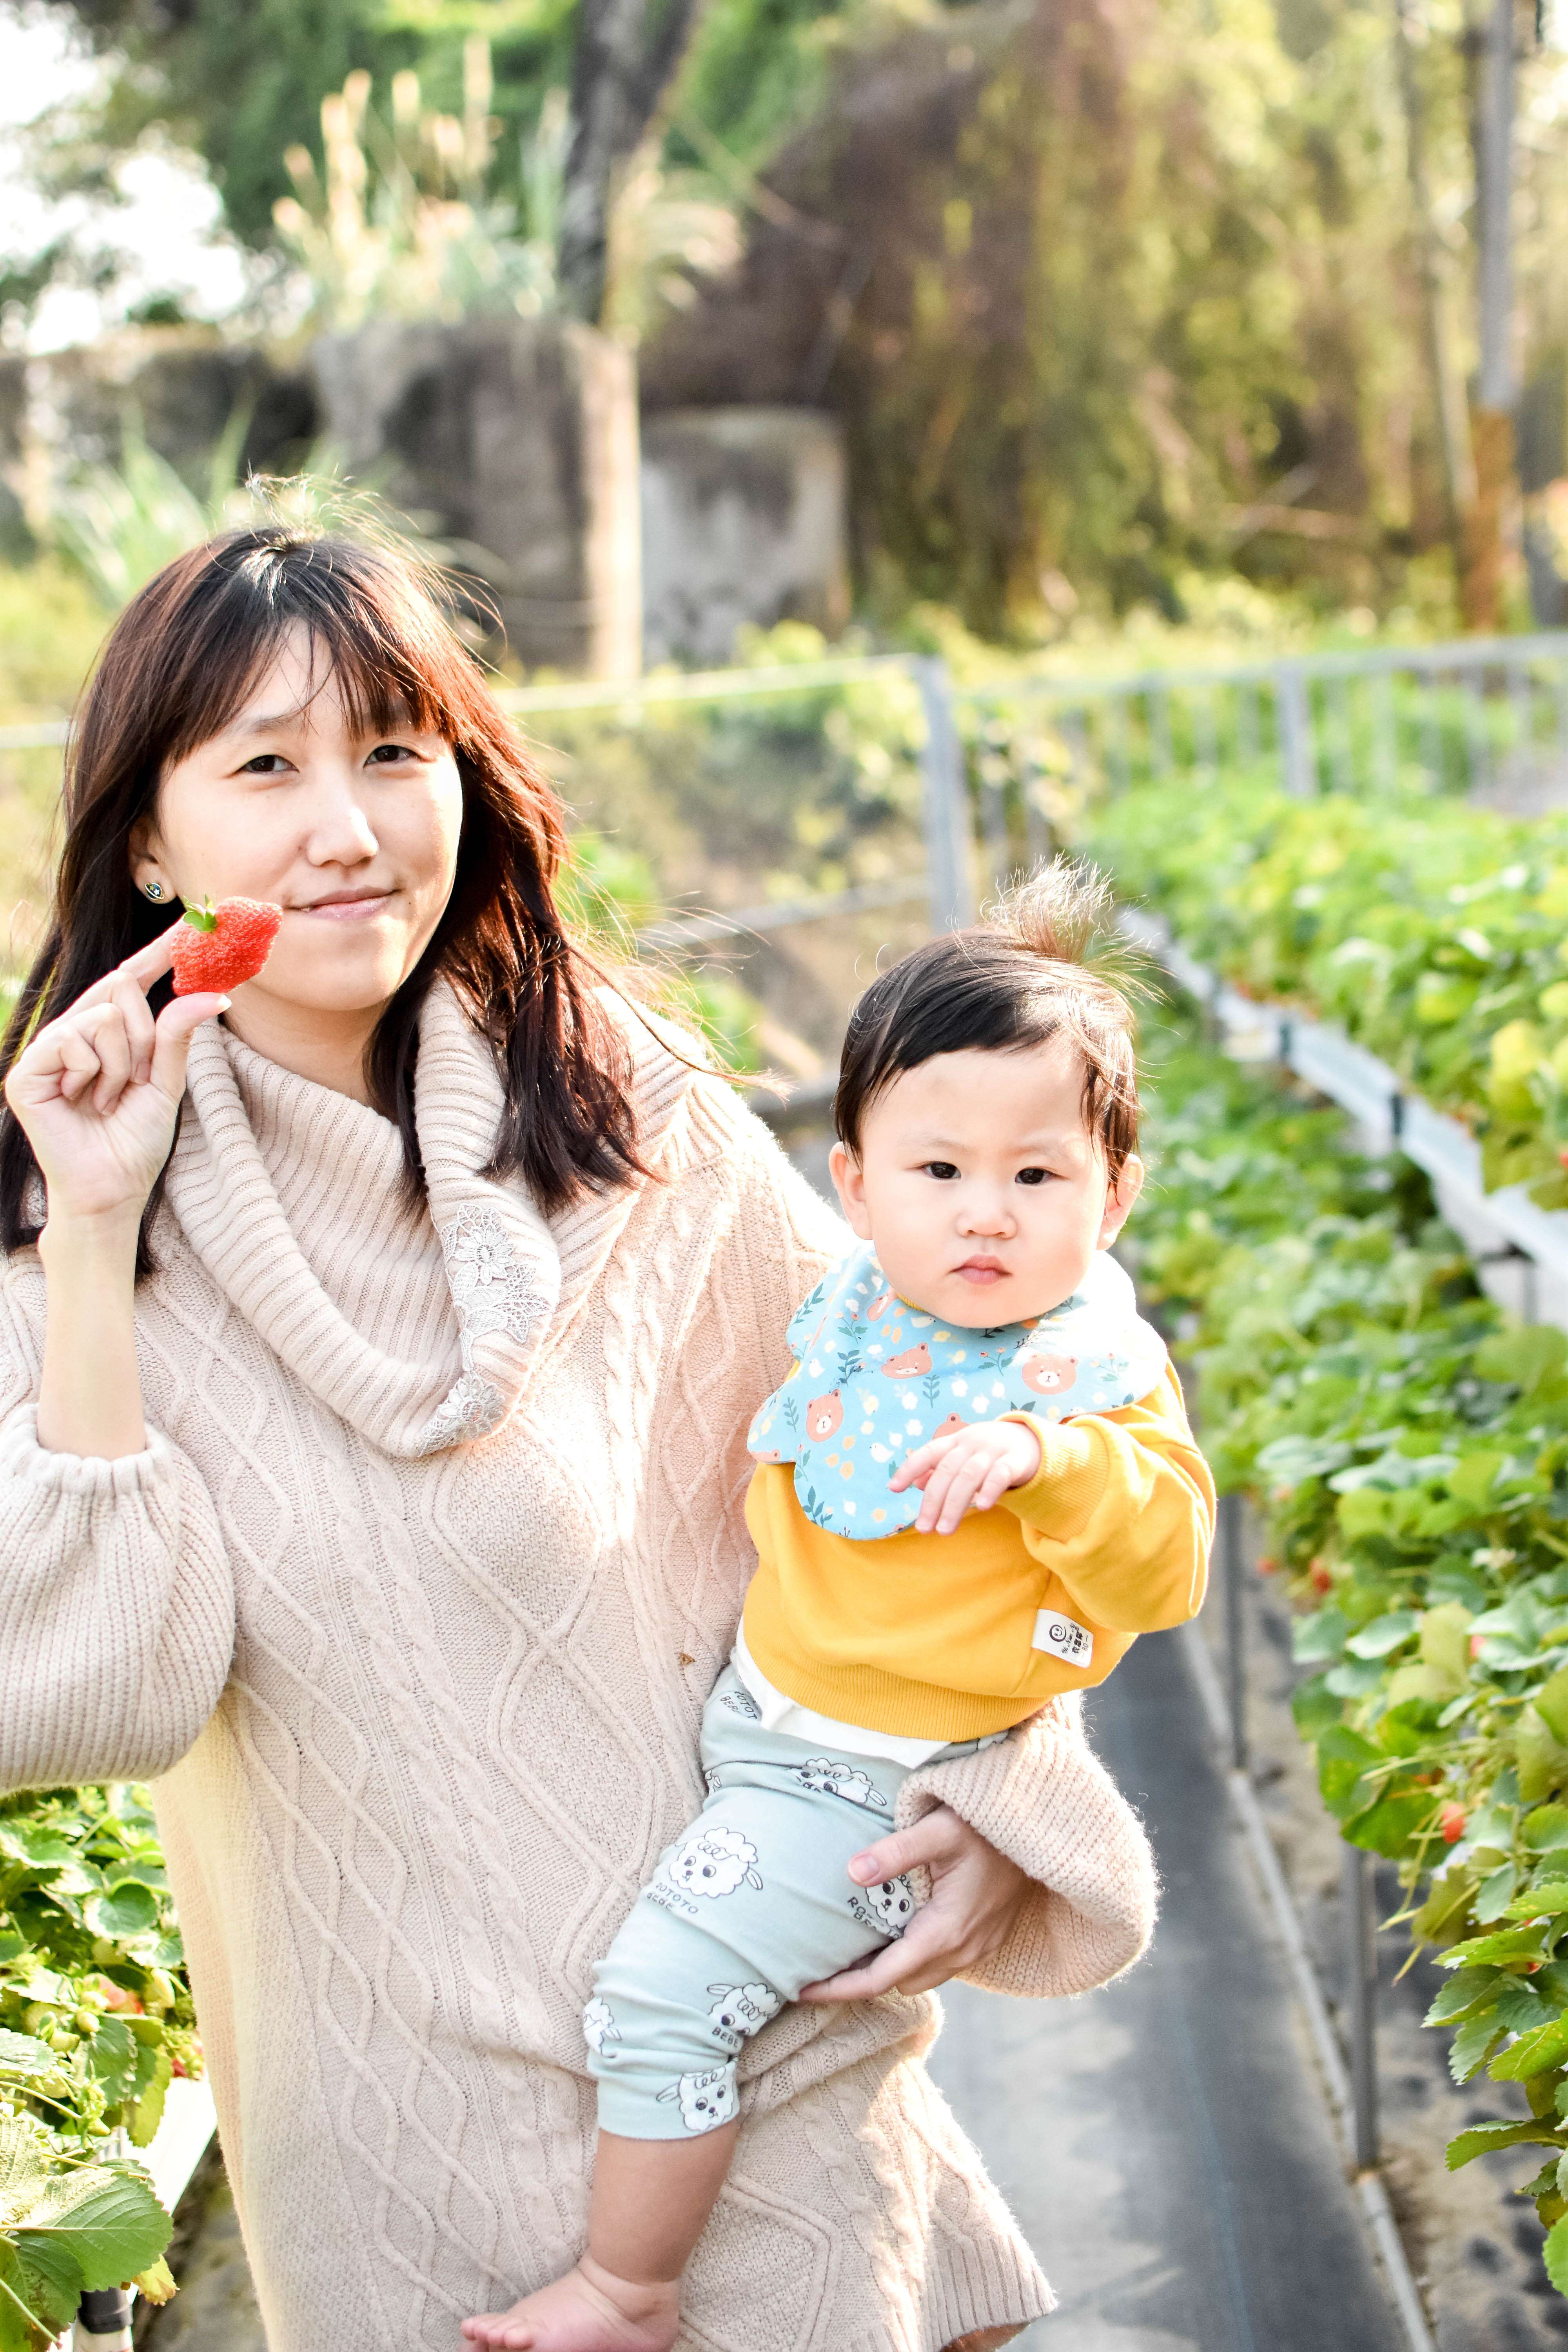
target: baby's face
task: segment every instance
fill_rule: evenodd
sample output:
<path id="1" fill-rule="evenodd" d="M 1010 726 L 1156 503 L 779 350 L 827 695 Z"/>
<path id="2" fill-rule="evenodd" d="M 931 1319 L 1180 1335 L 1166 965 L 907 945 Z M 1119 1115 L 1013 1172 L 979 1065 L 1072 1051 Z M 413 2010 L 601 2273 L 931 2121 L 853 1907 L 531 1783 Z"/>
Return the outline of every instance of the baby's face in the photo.
<path id="1" fill-rule="evenodd" d="M 1142 1184 L 1142 1162 L 1130 1158 L 1116 1188 L 1110 1185 L 1102 1150 L 1083 1125 L 1081 1059 L 1064 1039 L 1045 1046 L 1012 1051 L 969 1049 L 933 1057 L 898 1077 L 874 1102 L 863 1120 L 860 1157 L 837 1145 L 829 1163 L 846 1215 L 858 1235 L 872 1242 L 888 1281 L 903 1298 L 951 1324 L 981 1329 L 1047 1312 L 1076 1291 L 1097 1252 L 1114 1240 Z"/>

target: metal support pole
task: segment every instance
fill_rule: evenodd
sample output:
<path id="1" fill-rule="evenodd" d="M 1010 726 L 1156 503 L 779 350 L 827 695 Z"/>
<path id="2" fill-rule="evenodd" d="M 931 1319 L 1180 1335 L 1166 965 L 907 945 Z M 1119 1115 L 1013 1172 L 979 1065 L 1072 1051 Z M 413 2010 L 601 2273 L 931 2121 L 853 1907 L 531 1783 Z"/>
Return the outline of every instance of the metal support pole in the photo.
<path id="1" fill-rule="evenodd" d="M 1358 2171 L 1374 2168 L 1378 2162 L 1378 2132 L 1375 2036 L 1377 1965 L 1374 1909 L 1373 1857 L 1368 1851 L 1345 1843 L 1342 1848 L 1342 1885 L 1346 1960 L 1346 2022 L 1348 2031 L 1352 2115 L 1352 2154 Z"/>
<path id="2" fill-rule="evenodd" d="M 945 664 L 937 657 L 918 657 L 910 663 L 921 697 L 927 731 L 922 758 L 923 810 L 927 848 L 931 928 L 937 933 L 973 924 L 977 912 L 972 874 L 969 795 L 963 749 L 954 720 L 950 682 Z"/>
<path id="3" fill-rule="evenodd" d="M 1221 1571 L 1225 1600 L 1226 1686 L 1232 1767 L 1244 1771 L 1247 1759 L 1246 1717 L 1247 1683 L 1242 1591 L 1244 1570 L 1240 1496 L 1227 1493 L 1220 1497 L 1218 1507 L 1218 1531 Z"/>
<path id="4" fill-rule="evenodd" d="M 82 2296 L 72 2336 L 72 2352 L 128 2352 L 132 2343 L 131 2298 L 124 2287 L 89 2292 Z"/>
<path id="5" fill-rule="evenodd" d="M 1299 797 L 1311 797 L 1316 793 L 1318 782 L 1310 701 L 1305 672 L 1296 664 L 1285 664 L 1275 672 L 1275 686 L 1283 783 L 1287 791 Z"/>

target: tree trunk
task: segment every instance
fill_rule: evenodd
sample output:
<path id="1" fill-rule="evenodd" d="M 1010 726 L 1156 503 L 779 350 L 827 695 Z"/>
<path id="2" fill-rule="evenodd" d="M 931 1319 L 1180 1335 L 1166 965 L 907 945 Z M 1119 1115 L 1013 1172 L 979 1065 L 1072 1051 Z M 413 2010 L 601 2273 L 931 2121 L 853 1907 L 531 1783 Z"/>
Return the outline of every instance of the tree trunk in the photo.
<path id="1" fill-rule="evenodd" d="M 603 321 L 607 289 L 610 229 L 616 201 L 685 55 L 702 0 L 580 0 L 571 88 L 573 130 L 563 193 L 559 276 L 567 308 L 575 315 L 595 327 Z"/>
<path id="2" fill-rule="evenodd" d="M 1458 583 L 1465 577 L 1465 523 L 1475 497 L 1475 470 L 1468 439 L 1463 386 L 1454 364 L 1445 315 L 1444 272 L 1440 241 L 1435 226 L 1426 163 L 1426 103 L 1409 25 L 1413 0 L 1395 0 L 1395 48 L 1401 99 L 1405 121 L 1407 173 L 1413 210 L 1425 352 L 1441 465 L 1446 528 Z"/>
<path id="3" fill-rule="evenodd" d="M 1514 84 L 1514 0 L 1489 0 L 1479 43 L 1472 112 L 1472 135 L 1475 152 L 1479 361 L 1471 424 L 1478 489 L 1468 520 L 1461 601 L 1466 627 L 1489 634 L 1501 627 L 1512 509 L 1515 383 L 1513 360 L 1511 205 Z"/>

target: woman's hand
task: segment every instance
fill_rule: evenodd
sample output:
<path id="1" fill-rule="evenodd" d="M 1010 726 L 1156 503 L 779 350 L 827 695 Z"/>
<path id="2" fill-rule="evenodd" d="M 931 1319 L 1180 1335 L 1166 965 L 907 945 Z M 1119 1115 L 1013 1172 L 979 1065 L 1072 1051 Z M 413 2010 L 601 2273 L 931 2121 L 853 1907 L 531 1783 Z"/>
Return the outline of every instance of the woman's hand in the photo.
<path id="1" fill-rule="evenodd" d="M 884 1838 L 851 1860 L 848 1875 L 860 1886 L 875 1885 L 922 1864 L 931 1874 L 931 1899 L 918 1909 L 904 1935 L 864 1964 L 803 1989 L 802 2000 L 829 2002 L 868 1999 L 896 1989 L 909 1995 L 933 1989 L 996 1954 L 1012 1932 L 1025 1896 L 1026 1875 L 951 1809 L 941 1805 L 911 1827 Z"/>
<path id="2" fill-rule="evenodd" d="M 1018 1420 L 998 1420 L 941 1433 L 910 1454 L 888 1483 L 895 1494 L 914 1484 L 924 1490 L 915 1527 L 919 1532 L 953 1533 L 967 1511 L 991 1509 L 1007 1489 L 1027 1484 L 1039 1470 L 1043 1452 L 1037 1433 Z"/>
<path id="3" fill-rule="evenodd" d="M 192 1034 L 198 1024 L 226 1009 L 227 998 L 208 992 L 174 999 L 154 1023 L 145 992 L 171 968 L 173 927 L 87 991 L 62 1014 L 34 1034 L 7 1074 L 5 1097 L 34 1150 L 47 1189 L 49 1221 L 136 1223 L 172 1146 Z"/>

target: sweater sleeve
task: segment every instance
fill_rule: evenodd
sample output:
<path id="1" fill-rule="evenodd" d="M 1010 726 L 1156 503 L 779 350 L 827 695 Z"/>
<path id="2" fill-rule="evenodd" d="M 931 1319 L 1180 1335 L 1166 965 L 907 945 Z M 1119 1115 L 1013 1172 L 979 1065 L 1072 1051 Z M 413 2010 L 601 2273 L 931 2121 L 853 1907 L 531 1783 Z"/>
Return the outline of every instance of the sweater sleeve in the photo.
<path id="1" fill-rule="evenodd" d="M 1081 1727 L 1081 1697 L 1076 1692 L 1055 1699 L 1005 1738 L 963 1759 L 918 1768 L 900 1790 L 896 1826 L 904 1828 L 941 1804 L 948 1805 L 1022 1870 L 1029 1881 L 1016 1925 L 999 1952 L 965 1976 L 984 1989 L 1022 1997 L 1064 1997 L 1085 1991 L 1121 1973 L 1142 1955 L 1151 1937 L 1157 1908 L 1153 1856 L 1140 1822 L 1089 1746 Z"/>
<path id="2" fill-rule="evenodd" d="M 1159 1385 L 1137 1405 L 1047 1425 L 1021 1413 L 1041 1440 L 1042 1460 L 1035 1478 L 1001 1498 L 1021 1521 L 1026 1544 L 1097 1624 L 1129 1635 L 1176 1626 L 1195 1614 L 1204 1598 L 1215 1504 L 1213 1479 L 1190 1428 L 1176 1372 L 1168 1366 Z"/>
<path id="3" fill-rule="evenodd" d="M 26 1346 L 9 1315 L 0 1325 L 0 1376 L 11 1402 L 0 1425 L 0 1790 L 156 1777 L 192 1748 L 216 1706 L 228 1675 L 234 1643 L 234 1591 L 212 1498 L 185 1456 L 154 1429 L 142 1453 L 113 1461 L 54 1453 L 39 1446 Z"/>

